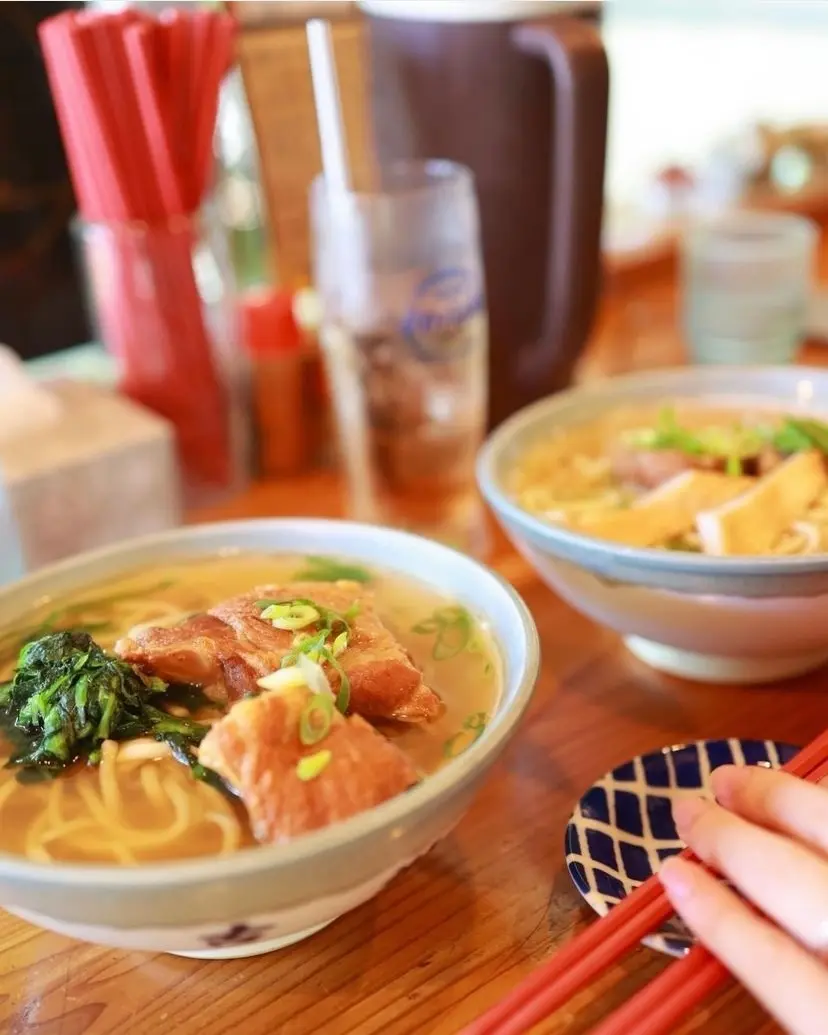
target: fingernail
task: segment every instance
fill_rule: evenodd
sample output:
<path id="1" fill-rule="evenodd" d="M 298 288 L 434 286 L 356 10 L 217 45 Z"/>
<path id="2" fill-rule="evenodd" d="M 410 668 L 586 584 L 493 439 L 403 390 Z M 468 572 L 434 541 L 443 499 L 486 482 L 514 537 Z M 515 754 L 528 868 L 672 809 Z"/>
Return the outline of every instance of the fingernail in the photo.
<path id="1" fill-rule="evenodd" d="M 717 768 L 711 775 L 711 783 L 717 801 L 724 804 L 732 797 L 733 790 L 744 776 L 745 769 L 734 765 L 728 765 Z"/>
<path id="2" fill-rule="evenodd" d="M 658 877 L 672 901 L 683 901 L 691 897 L 693 885 L 693 866 L 677 856 L 664 861 L 658 872 Z"/>
<path id="3" fill-rule="evenodd" d="M 690 830 L 696 822 L 698 818 L 709 810 L 710 804 L 704 799 L 695 797 L 677 799 L 673 804 L 672 813 L 674 821 L 679 832 Z"/>

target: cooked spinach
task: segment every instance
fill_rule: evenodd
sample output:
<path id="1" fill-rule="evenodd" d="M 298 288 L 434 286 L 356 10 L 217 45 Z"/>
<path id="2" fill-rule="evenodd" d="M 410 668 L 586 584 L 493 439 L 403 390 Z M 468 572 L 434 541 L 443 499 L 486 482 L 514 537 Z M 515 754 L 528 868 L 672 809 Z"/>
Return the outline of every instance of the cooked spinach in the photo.
<path id="1" fill-rule="evenodd" d="M 191 768 L 196 764 L 192 752 L 210 728 L 187 718 L 176 717 L 156 706 L 166 699 L 168 685 L 160 679 L 142 676 L 128 664 L 104 652 L 87 632 L 64 631 L 46 635 L 22 647 L 13 679 L 0 687 L 0 708 L 5 726 L 11 730 L 14 753 L 8 764 L 55 775 L 80 759 L 94 764 L 99 760 L 101 744 L 107 739 L 126 740 L 147 736 L 168 743 L 175 756 L 181 759 L 184 751 Z"/>

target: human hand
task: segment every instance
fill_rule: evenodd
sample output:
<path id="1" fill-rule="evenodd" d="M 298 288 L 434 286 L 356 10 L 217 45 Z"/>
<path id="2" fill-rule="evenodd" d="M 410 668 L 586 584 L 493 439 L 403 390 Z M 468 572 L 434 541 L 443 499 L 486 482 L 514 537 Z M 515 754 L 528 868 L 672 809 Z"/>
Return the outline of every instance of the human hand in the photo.
<path id="1" fill-rule="evenodd" d="M 699 865 L 677 857 L 666 861 L 659 875 L 674 908 L 703 943 L 745 985 L 791 1035 L 824 1035 L 828 1029 L 828 898 L 828 791 L 783 773 L 762 768 L 726 766 L 715 771 L 711 779 L 718 804 L 694 798 L 676 801 L 673 811 L 679 835 L 702 861 L 727 879 L 763 913 L 763 917 Z"/>

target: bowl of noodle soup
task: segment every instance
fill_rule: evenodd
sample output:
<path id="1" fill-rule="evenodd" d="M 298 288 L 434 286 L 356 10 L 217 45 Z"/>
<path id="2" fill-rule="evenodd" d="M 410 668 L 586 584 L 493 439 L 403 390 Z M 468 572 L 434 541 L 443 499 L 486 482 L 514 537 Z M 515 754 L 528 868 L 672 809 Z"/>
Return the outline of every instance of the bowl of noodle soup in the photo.
<path id="1" fill-rule="evenodd" d="M 75 938 L 130 949 L 169 952 L 201 958 L 227 958 L 269 952 L 307 936 L 367 900 L 450 831 L 467 810 L 480 783 L 516 729 L 530 698 L 538 668 L 537 638 L 531 618 L 517 594 L 497 576 L 460 553 L 404 533 L 341 522 L 298 519 L 271 519 L 187 528 L 136 540 L 61 563 L 0 590 L 0 657 L 6 709 L 0 752 L 16 761 L 0 770 L 0 905 L 26 920 Z M 241 642 L 249 688 L 224 698 L 241 672 L 239 657 L 222 654 L 225 683 L 178 687 L 162 665 L 201 664 L 222 636 L 234 635 L 233 614 L 264 586 L 295 587 L 288 602 L 257 601 Z M 71 686 L 71 698 L 88 718 L 95 692 L 103 703 L 93 740 L 76 715 L 74 731 L 56 731 L 46 704 Z M 266 638 L 288 637 L 293 654 L 275 666 L 249 629 Z M 313 706 L 302 709 L 298 736 L 284 724 L 300 687 Z M 335 612 L 321 603 L 338 595 L 362 604 Z M 43 677 L 56 650 L 65 675 Z M 31 693 L 11 724 L 9 700 Z M 397 693 L 401 672 L 413 687 L 407 703 Z M 369 697 L 385 676 L 389 697 Z M 109 699 L 109 687 L 120 683 L 119 700 Z M 325 620 L 335 614 L 327 647 Z M 440 704 L 421 716 L 431 696 Z M 186 738 L 199 728 L 197 748 Z"/>
<path id="2" fill-rule="evenodd" d="M 814 669 L 828 660 L 828 375 L 828 371 L 800 367 L 766 368 L 703 367 L 670 369 L 617 378 L 551 396 L 514 415 L 491 435 L 478 458 L 478 483 L 508 535 L 545 581 L 577 610 L 620 633 L 633 654 L 662 671 L 703 681 L 757 684 Z"/>

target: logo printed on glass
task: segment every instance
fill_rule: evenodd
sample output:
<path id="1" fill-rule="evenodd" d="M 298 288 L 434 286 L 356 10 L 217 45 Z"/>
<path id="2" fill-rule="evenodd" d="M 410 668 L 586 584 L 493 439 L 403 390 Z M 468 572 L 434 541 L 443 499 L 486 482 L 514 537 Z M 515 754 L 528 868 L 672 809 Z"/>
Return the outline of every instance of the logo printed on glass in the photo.
<path id="1" fill-rule="evenodd" d="M 433 361 L 458 359 L 465 355 L 474 343 L 474 335 L 467 332 L 471 320 L 482 313 L 484 304 L 479 275 L 470 270 L 456 267 L 437 271 L 424 279 L 415 290 L 410 307 L 402 323 L 402 331 L 409 342 L 424 359 Z"/>

